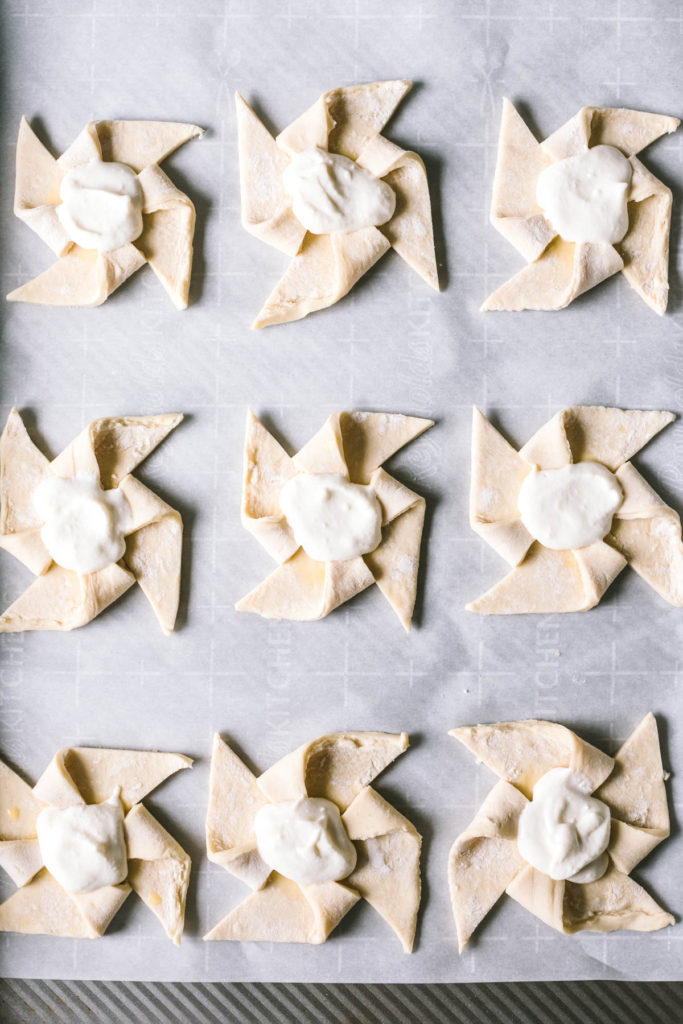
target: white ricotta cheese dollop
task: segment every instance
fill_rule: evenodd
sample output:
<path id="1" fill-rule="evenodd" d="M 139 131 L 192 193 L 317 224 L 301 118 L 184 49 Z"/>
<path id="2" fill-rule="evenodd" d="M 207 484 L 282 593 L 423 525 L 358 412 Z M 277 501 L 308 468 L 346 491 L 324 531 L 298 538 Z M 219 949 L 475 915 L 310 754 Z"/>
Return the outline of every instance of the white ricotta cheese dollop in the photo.
<path id="1" fill-rule="evenodd" d="M 596 880 L 604 874 L 608 865 L 606 851 L 610 840 L 611 824 L 610 811 L 606 804 L 590 795 L 590 784 L 585 776 L 566 768 L 555 768 L 544 774 L 534 786 L 532 801 L 525 806 L 519 819 L 517 842 L 520 855 L 536 869 L 556 880 L 564 879 L 584 883 Z"/>
<path id="2" fill-rule="evenodd" d="M 580 549 L 602 540 L 610 530 L 613 517 L 623 502 L 623 492 L 617 477 L 600 463 L 585 461 L 554 469 L 541 471 L 534 469 L 524 479 L 518 497 L 518 506 L 523 524 L 532 536 L 546 547 L 555 550 Z"/>
<path id="3" fill-rule="evenodd" d="M 292 200 L 293 212 L 304 227 L 313 234 L 324 234 L 355 231 L 365 227 L 385 224 L 395 214 L 396 196 L 391 187 L 351 159 L 313 146 L 295 155 L 283 173 L 283 187 Z"/>
<path id="4" fill-rule="evenodd" d="M 119 884 L 126 879 L 128 872 L 127 853 L 123 824 L 123 810 L 118 790 L 104 803 L 88 805 L 76 805 L 61 809 L 51 806 L 44 807 L 38 815 L 36 827 L 41 854 L 46 868 L 66 891 L 73 893 L 88 893 L 105 886 Z"/>
<path id="5" fill-rule="evenodd" d="M 299 474 L 288 481 L 280 492 L 280 507 L 293 531 L 296 540 L 310 557 L 319 561 L 344 561 L 375 550 L 381 542 L 382 512 L 379 501 L 370 487 L 352 483 L 339 474 Z"/>
<path id="6" fill-rule="evenodd" d="M 254 824 L 254 830 L 260 855 L 269 866 L 286 877 L 302 885 L 313 885 L 343 879 L 355 869 L 357 856 L 355 847 L 349 838 L 336 805 L 327 799 L 302 797 L 296 800 L 265 805 L 257 813 Z"/>
<path id="7" fill-rule="evenodd" d="M 617 148 L 600 144 L 580 154 L 557 161 L 543 170 L 538 177 L 536 191 L 537 202 L 554 228 L 564 241 L 580 243 L 613 244 L 623 240 L 629 225 L 627 199 L 632 173 L 631 164 Z"/>
<path id="8" fill-rule="evenodd" d="M 60 187 L 61 204 L 56 207 L 57 215 L 69 238 L 83 248 L 107 253 L 137 239 L 143 231 L 143 194 L 137 175 L 128 165 L 94 158 L 89 162 L 70 169 L 63 178 Z"/>
<path id="9" fill-rule="evenodd" d="M 33 505 L 42 522 L 41 537 L 50 555 L 58 565 L 83 575 L 95 572 L 116 562 L 123 556 L 126 546 L 125 535 L 130 525 L 131 509 L 123 493 L 119 489 L 103 490 L 96 475 L 80 474 L 73 478 L 45 477 L 33 492 Z"/>

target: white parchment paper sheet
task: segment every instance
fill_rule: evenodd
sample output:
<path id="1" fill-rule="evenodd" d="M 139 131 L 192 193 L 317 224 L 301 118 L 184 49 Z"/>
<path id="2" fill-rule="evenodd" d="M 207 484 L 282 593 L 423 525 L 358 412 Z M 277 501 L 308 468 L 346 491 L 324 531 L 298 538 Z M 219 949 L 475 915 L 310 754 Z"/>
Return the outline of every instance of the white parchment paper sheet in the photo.
<path id="1" fill-rule="evenodd" d="M 597 609 L 584 615 L 484 619 L 462 608 L 503 574 L 507 567 L 467 526 L 470 406 L 475 401 L 518 444 L 563 405 L 593 403 L 683 411 L 683 353 L 680 233 L 683 134 L 662 140 L 644 154 L 645 164 L 676 190 L 670 315 L 661 320 L 617 277 L 558 314 L 479 314 L 482 298 L 522 265 L 515 251 L 487 224 L 501 97 L 515 100 L 541 135 L 549 134 L 584 104 L 624 105 L 680 115 L 681 4 L 638 0 L 512 2 L 245 0 L 5 0 L 1 222 L 4 293 L 48 266 L 52 255 L 12 214 L 14 143 L 23 112 L 57 154 L 65 149 L 89 118 L 157 118 L 197 122 L 208 132 L 169 158 L 164 168 L 198 205 L 196 254 L 190 310 L 178 314 L 147 267 L 96 311 L 2 305 L 1 414 L 16 402 L 47 451 L 56 453 L 94 416 L 181 410 L 188 419 L 143 466 L 140 476 L 184 514 L 186 535 L 182 606 L 177 634 L 166 640 L 137 587 L 91 625 L 74 633 L 0 636 L 2 752 L 33 782 L 59 746 L 76 743 L 178 750 L 196 758 L 196 768 L 172 779 L 145 801 L 194 857 L 185 936 L 177 951 L 141 902 L 131 896 L 102 942 L 1 935 L 2 966 L 7 976 L 192 980 L 432 981 L 681 977 L 681 925 L 657 933 L 560 936 L 504 898 L 460 959 L 445 886 L 447 850 L 496 780 L 446 733 L 457 724 L 535 716 L 560 720 L 612 752 L 650 708 L 657 712 L 667 766 L 683 772 L 680 658 L 683 616 L 626 570 Z M 424 833 L 424 896 L 416 951 L 410 958 L 368 904 L 357 907 L 322 948 L 201 942 L 201 938 L 248 890 L 204 858 L 203 835 L 211 736 L 218 729 L 260 770 L 308 738 L 345 728 L 409 730 L 414 745 L 380 780 L 379 787 Z M 233 92 L 238 88 L 278 131 L 331 86 L 392 77 L 412 77 L 417 82 L 386 134 L 422 154 L 428 166 L 444 291 L 436 296 L 392 253 L 342 303 L 299 323 L 251 334 L 248 326 L 286 264 L 286 258 L 247 235 L 240 226 Z M 238 508 L 244 419 L 247 402 L 295 449 L 304 443 L 334 409 L 376 409 L 432 416 L 438 425 L 392 461 L 392 472 L 429 499 L 416 627 L 408 638 L 375 587 L 319 624 L 289 624 L 234 613 L 232 604 L 274 568 L 269 556 L 240 528 Z M 681 789 L 675 773 L 669 786 L 674 832 L 634 873 L 666 907 L 680 914 L 683 846 L 676 821 Z M 665 498 L 683 510 L 683 427 L 679 421 L 655 440 L 635 462 Z M 5 553 L 0 560 L 2 601 L 9 604 L 31 578 Z"/>

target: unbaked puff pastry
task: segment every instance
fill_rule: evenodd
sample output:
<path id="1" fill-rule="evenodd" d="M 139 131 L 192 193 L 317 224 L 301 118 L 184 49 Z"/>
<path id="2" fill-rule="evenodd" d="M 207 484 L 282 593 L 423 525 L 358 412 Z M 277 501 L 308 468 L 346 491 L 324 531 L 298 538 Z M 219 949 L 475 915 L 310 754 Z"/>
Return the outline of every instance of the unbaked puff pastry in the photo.
<path id="1" fill-rule="evenodd" d="M 0 865 L 20 888 L 0 906 L 0 931 L 79 938 L 100 938 L 131 891 L 135 891 L 161 922 L 169 938 L 179 946 L 184 922 L 185 902 L 190 872 L 190 857 L 139 801 L 175 772 L 190 767 L 193 761 L 181 754 L 83 747 L 59 749 L 33 789 L 6 765 L 0 761 Z M 87 893 L 68 893 L 44 866 L 36 826 L 39 813 L 47 806 L 61 810 L 77 805 L 104 803 L 118 787 L 124 814 L 124 830 L 128 861 L 128 877 L 120 884 L 103 886 Z"/>
<path id="2" fill-rule="evenodd" d="M 513 569 L 502 580 L 466 607 L 470 611 L 491 614 L 579 612 L 594 607 L 627 563 L 670 604 L 683 606 L 683 549 L 680 516 L 662 500 L 628 460 L 675 418 L 671 412 L 627 410 L 602 407 L 578 406 L 560 410 L 517 452 L 476 407 L 473 412 L 470 525 Z M 602 541 L 575 550 L 552 550 L 533 538 L 522 522 L 517 501 L 523 481 L 534 468 L 551 470 L 582 461 L 598 462 L 614 473 L 623 493 L 623 502 L 615 513 L 610 530 Z"/>
<path id="3" fill-rule="evenodd" d="M 292 321 L 336 303 L 391 248 L 435 290 L 439 288 L 434 245 L 429 189 L 424 165 L 417 153 L 405 151 L 379 134 L 413 84 L 407 80 L 395 80 L 338 88 L 323 94 L 316 103 L 274 138 L 241 96 L 236 96 L 239 148 L 242 222 L 247 231 L 293 259 L 254 321 L 254 328 Z M 396 196 L 396 209 L 390 220 L 379 227 L 372 226 L 353 231 L 316 234 L 309 233 L 293 212 L 291 200 L 283 188 L 282 177 L 292 158 L 313 146 L 349 158 L 391 187 Z"/>
<path id="4" fill-rule="evenodd" d="M 649 712 L 612 759 L 558 723 L 533 720 L 457 728 L 450 733 L 499 776 L 500 781 L 493 787 L 468 828 L 457 838 L 450 851 L 448 873 L 451 898 L 461 953 L 483 918 L 505 892 L 546 924 L 565 934 L 587 931 L 609 932 L 619 929 L 653 932 L 675 922 L 629 874 L 669 833 L 669 817 L 656 720 Z M 560 766 L 580 773 L 589 781 L 591 794 L 609 807 L 611 818 L 607 871 L 596 881 L 582 883 L 554 879 L 533 867 L 520 856 L 517 842 L 518 818 L 531 799 L 534 785 L 547 772 Z"/>
<path id="5" fill-rule="evenodd" d="M 190 139 L 202 135 L 204 130 L 192 124 L 157 121 L 90 121 L 68 149 L 58 159 L 54 158 L 36 136 L 24 116 L 20 124 L 16 157 L 15 214 L 36 232 L 57 257 L 57 261 L 39 276 L 15 289 L 7 296 L 8 300 L 45 305 L 87 307 L 100 305 L 117 288 L 145 263 L 149 264 L 178 310 L 187 308 L 192 263 L 195 210 L 192 201 L 175 186 L 158 165 L 171 153 Z M 134 171 L 142 193 L 143 231 L 136 239 L 107 252 L 84 248 L 71 240 L 56 212 L 60 199 L 60 184 L 67 173 L 94 160 L 122 163 Z"/>
<path id="6" fill-rule="evenodd" d="M 488 296 L 481 310 L 557 310 L 565 307 L 578 296 L 620 271 L 637 294 L 660 315 L 666 311 L 668 292 L 668 263 L 672 192 L 643 165 L 636 155 L 659 137 L 676 130 L 680 122 L 673 117 L 620 108 L 583 107 L 572 119 L 539 144 L 511 102 L 504 99 L 490 217 L 492 225 L 515 247 L 529 265 Z M 628 230 L 621 242 L 614 244 L 574 243 L 563 240 L 541 210 L 535 197 L 538 175 L 553 163 L 582 153 L 600 144 L 617 148 L 629 161 L 632 173 L 628 195 Z"/>
<path id="7" fill-rule="evenodd" d="M 217 734 L 214 740 L 206 831 L 208 857 L 248 885 L 254 891 L 206 935 L 205 940 L 223 940 L 322 943 L 356 903 L 364 897 L 395 931 L 406 953 L 412 951 L 420 899 L 420 860 L 421 838 L 413 825 L 368 784 L 408 747 L 408 735 L 365 732 L 327 734 L 294 750 L 257 778 Z M 254 819 L 262 806 L 316 796 L 331 801 L 341 813 L 341 819 L 358 855 L 355 870 L 341 881 L 302 886 L 275 871 L 261 858 L 254 833 Z"/>
<path id="8" fill-rule="evenodd" d="M 183 419 L 181 414 L 95 419 L 51 462 L 31 440 L 17 409 L 12 409 L 0 439 L 0 546 L 13 555 L 38 577 L 0 616 L 0 633 L 33 630 L 68 630 L 87 624 L 137 582 L 150 603 L 165 634 L 171 633 L 175 622 L 179 600 L 182 545 L 182 522 L 180 514 L 135 478 L 131 473 Z M 118 489 L 130 507 L 124 558 L 86 576 L 56 564 L 41 537 L 42 523 L 34 505 L 34 492 L 40 483 L 51 476 L 70 479 L 82 475 L 97 479 L 104 490 Z"/>
<path id="9" fill-rule="evenodd" d="M 314 437 L 294 456 L 290 456 L 249 409 L 247 416 L 241 514 L 242 524 L 280 564 L 274 572 L 235 605 L 237 610 L 257 613 L 264 617 L 307 621 L 320 619 L 376 582 L 406 630 L 410 630 L 416 596 L 420 548 L 426 501 L 380 468 L 389 457 L 433 425 L 434 421 L 397 414 L 361 412 L 334 412 Z M 300 546 L 280 507 L 281 487 L 298 474 L 339 474 L 351 482 L 368 486 L 378 499 L 382 510 L 382 540 L 373 552 L 343 561 L 316 562 Z"/>

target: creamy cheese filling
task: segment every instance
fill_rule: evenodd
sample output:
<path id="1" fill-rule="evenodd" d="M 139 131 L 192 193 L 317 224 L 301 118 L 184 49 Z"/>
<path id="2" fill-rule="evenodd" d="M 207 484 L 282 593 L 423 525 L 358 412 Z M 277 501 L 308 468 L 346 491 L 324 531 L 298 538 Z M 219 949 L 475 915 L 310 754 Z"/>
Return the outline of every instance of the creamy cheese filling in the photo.
<path id="1" fill-rule="evenodd" d="M 353 483 L 338 474 L 300 474 L 288 481 L 280 492 L 280 507 L 293 531 L 296 540 L 310 557 L 319 561 L 344 561 L 375 550 L 381 542 L 382 512 L 379 501 L 370 487 Z"/>
<path id="2" fill-rule="evenodd" d="M 291 198 L 294 214 L 305 228 L 313 234 L 323 234 L 355 231 L 365 227 L 384 224 L 394 215 L 396 201 L 395 193 L 388 185 L 351 159 L 313 146 L 295 155 L 283 173 L 283 187 Z"/>
<path id="3" fill-rule="evenodd" d="M 614 515 L 623 502 L 623 492 L 617 477 L 600 463 L 585 461 L 550 470 L 532 470 L 523 481 L 518 498 L 518 506 L 523 524 L 532 536 L 546 547 L 555 550 L 578 549 L 600 541 L 609 533 Z"/>
<path id="4" fill-rule="evenodd" d="M 143 196 L 138 177 L 129 165 L 95 159 L 73 168 L 66 173 L 60 185 L 61 204 L 56 207 L 57 215 L 69 238 L 83 248 L 107 252 L 131 242 L 141 235 L 143 228 Z"/>
<path id="5" fill-rule="evenodd" d="M 95 572 L 117 562 L 126 551 L 125 535 L 130 526 L 131 510 L 125 497 L 119 489 L 103 490 L 96 476 L 88 474 L 80 474 L 73 478 L 47 477 L 37 486 L 33 494 L 34 507 L 42 522 L 41 537 L 50 555 L 58 565 L 83 575 Z"/>
<path id="6" fill-rule="evenodd" d="M 556 880 L 564 879 L 584 883 L 596 880 L 604 874 L 608 865 L 607 849 L 611 831 L 610 811 L 606 804 L 590 795 L 591 789 L 588 778 L 567 768 L 555 768 L 544 774 L 534 786 L 532 801 L 526 805 L 519 819 L 517 841 L 520 854 L 533 867 Z"/>
<path id="7" fill-rule="evenodd" d="M 270 867 L 286 877 L 302 885 L 314 885 L 344 879 L 355 869 L 357 856 L 355 847 L 349 838 L 336 805 L 327 799 L 302 797 L 296 800 L 266 805 L 259 810 L 254 821 L 254 830 L 260 855 Z"/>
<path id="8" fill-rule="evenodd" d="M 613 244 L 622 240 L 627 232 L 629 223 L 627 199 L 632 173 L 631 164 L 617 148 L 600 144 L 577 155 L 555 162 L 541 172 L 537 181 L 536 195 L 538 204 L 560 237 L 568 242 Z"/>
<path id="9" fill-rule="evenodd" d="M 123 825 L 123 811 L 118 787 L 109 800 L 100 804 L 70 806 L 64 809 L 48 806 L 40 810 L 36 825 L 39 844 L 44 865 L 62 887 L 70 893 L 89 893 L 104 886 L 120 884 L 128 875 L 127 853 Z"/>

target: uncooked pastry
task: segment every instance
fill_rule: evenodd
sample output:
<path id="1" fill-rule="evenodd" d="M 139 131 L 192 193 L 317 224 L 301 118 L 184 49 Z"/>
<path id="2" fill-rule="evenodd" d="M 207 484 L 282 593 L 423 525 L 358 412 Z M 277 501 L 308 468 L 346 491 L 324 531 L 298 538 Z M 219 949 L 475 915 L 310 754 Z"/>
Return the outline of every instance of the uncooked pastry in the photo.
<path id="1" fill-rule="evenodd" d="M 434 245 L 429 190 L 424 164 L 415 152 L 407 152 L 379 134 L 412 85 L 411 81 L 395 80 L 338 88 L 323 94 L 314 105 L 274 138 L 241 96 L 236 95 L 240 169 L 242 222 L 246 230 L 293 259 L 252 325 L 253 329 L 294 320 L 335 303 L 392 247 L 434 290 L 439 288 Z M 392 187 L 397 199 L 394 216 L 380 227 L 367 227 L 353 232 L 318 235 L 309 234 L 293 212 L 291 201 L 283 190 L 282 175 L 292 156 L 314 146 L 350 158 Z"/>
<path id="2" fill-rule="evenodd" d="M 670 604 L 683 606 L 683 549 L 680 517 L 656 493 L 628 460 L 675 418 L 672 413 L 580 406 L 560 410 L 517 452 L 475 407 L 473 414 L 470 525 L 514 568 L 497 584 L 466 607 L 470 611 L 492 614 L 575 612 L 590 609 L 598 603 L 609 586 L 627 563 Z M 599 462 L 616 475 L 625 497 L 614 517 L 610 531 L 602 541 L 577 550 L 552 550 L 535 541 L 522 523 L 517 500 L 523 480 L 534 466 L 546 471 L 584 460 Z"/>
<path id="3" fill-rule="evenodd" d="M 406 953 L 412 950 L 420 899 L 420 858 L 421 838 L 413 825 L 368 784 L 408 747 L 408 735 L 365 732 L 328 734 L 293 751 L 257 778 L 217 734 L 214 739 L 206 830 L 207 857 L 247 884 L 254 891 L 206 935 L 205 940 L 224 940 L 322 943 L 356 902 L 364 897 L 395 931 Z M 253 828 L 254 817 L 263 805 L 306 797 L 327 798 L 339 807 L 346 830 L 357 851 L 357 866 L 344 881 L 302 886 L 270 869 L 259 854 Z"/>
<path id="4" fill-rule="evenodd" d="M 180 945 L 190 870 L 190 857 L 139 801 L 173 773 L 191 766 L 192 761 L 181 754 L 83 747 L 59 749 L 33 789 L 0 760 L 0 865 L 20 888 L 0 906 L 0 931 L 80 938 L 100 938 L 132 889 L 159 919 L 174 944 Z M 66 892 L 43 865 L 36 827 L 37 816 L 46 804 L 61 809 L 76 805 L 100 803 L 109 798 L 118 786 L 125 814 L 124 827 L 128 858 L 128 878 L 121 884 L 104 886 L 84 895 Z"/>
<path id="5" fill-rule="evenodd" d="M 132 472 L 183 419 L 181 414 L 134 417 L 105 418 L 93 421 L 51 462 L 31 440 L 17 410 L 12 408 L 0 440 L 0 546 L 11 553 L 38 577 L 0 617 L 0 633 L 30 630 L 69 630 L 89 622 L 133 585 L 139 583 L 166 635 L 172 631 L 178 609 L 182 546 L 182 521 L 179 513 L 132 476 Z M 127 532 L 125 556 L 118 562 L 89 575 L 80 575 L 54 563 L 41 538 L 41 523 L 33 506 L 33 493 L 43 478 L 53 475 L 70 479 L 78 473 L 94 474 L 105 490 L 118 487 L 127 500 L 132 513 Z"/>
<path id="6" fill-rule="evenodd" d="M 292 458 L 249 409 L 247 416 L 241 517 L 243 525 L 281 565 L 236 605 L 238 611 L 255 612 L 265 617 L 308 621 L 319 619 L 376 582 L 406 630 L 410 630 L 416 594 L 420 547 L 426 500 L 386 473 L 381 466 L 391 455 L 433 425 L 433 421 L 396 414 L 361 412 L 334 412 L 318 433 Z M 282 486 L 299 472 L 340 474 L 354 483 L 370 485 L 379 501 L 383 512 L 381 545 L 369 554 L 344 561 L 321 562 L 311 559 L 299 545 L 278 504 Z"/>
<path id="7" fill-rule="evenodd" d="M 606 932 L 621 929 L 653 931 L 674 923 L 674 917 L 662 909 L 642 887 L 628 876 L 636 865 L 669 834 L 669 817 L 656 721 L 649 712 L 612 759 L 560 724 L 534 720 L 457 728 L 450 732 L 500 777 L 466 830 L 457 838 L 450 852 L 448 873 L 451 898 L 461 953 L 479 923 L 505 892 L 549 926 L 569 935 L 583 930 Z M 519 854 L 516 840 L 518 820 L 540 776 L 558 766 L 582 773 L 589 779 L 593 794 L 611 808 L 612 824 L 608 849 L 609 867 L 599 880 L 583 884 L 553 879 L 529 865 Z"/>
<path id="8" fill-rule="evenodd" d="M 668 298 L 668 263 L 672 192 L 639 161 L 636 154 L 663 135 L 675 131 L 680 123 L 677 118 L 620 108 L 585 107 L 542 143 L 538 143 L 509 99 L 504 100 L 490 217 L 494 227 L 519 251 L 529 265 L 488 296 L 481 310 L 561 309 L 583 293 L 620 271 L 643 300 L 660 315 L 665 312 Z M 536 184 L 539 174 L 552 163 L 578 154 L 600 144 L 617 148 L 630 160 L 632 175 L 628 197 L 629 228 L 623 240 L 615 245 L 566 242 L 558 235 L 536 202 Z"/>
<path id="9" fill-rule="evenodd" d="M 176 187 L 158 165 L 172 152 L 190 139 L 204 134 L 202 129 L 192 124 L 156 121 L 91 121 L 61 157 L 55 159 L 37 138 L 26 118 L 22 116 L 17 143 L 14 211 L 49 247 L 58 258 L 46 271 L 11 292 L 6 299 L 45 305 L 90 307 L 99 305 L 132 274 L 148 261 L 176 308 L 187 308 L 192 261 L 195 211 L 192 201 Z M 60 199 L 60 183 L 67 172 L 96 158 L 127 164 L 137 174 L 143 197 L 143 233 L 135 240 L 108 252 L 84 249 L 69 239 L 56 212 Z"/>

